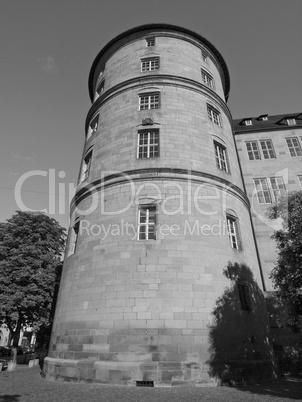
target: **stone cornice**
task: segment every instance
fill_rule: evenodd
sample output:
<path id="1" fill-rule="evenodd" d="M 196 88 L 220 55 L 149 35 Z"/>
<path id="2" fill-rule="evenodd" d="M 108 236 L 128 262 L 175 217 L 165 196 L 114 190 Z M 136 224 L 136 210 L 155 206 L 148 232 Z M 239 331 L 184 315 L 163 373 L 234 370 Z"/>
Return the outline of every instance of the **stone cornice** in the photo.
<path id="1" fill-rule="evenodd" d="M 157 74 L 155 75 L 142 76 L 133 78 L 118 84 L 106 91 L 94 102 L 87 114 L 85 125 L 85 132 L 87 133 L 88 126 L 93 116 L 104 103 L 128 90 L 137 89 L 143 89 L 142 85 L 167 86 L 181 87 L 188 90 L 192 90 L 206 95 L 213 101 L 218 103 L 220 108 L 224 111 L 229 120 L 231 125 L 233 124 L 231 113 L 223 99 L 213 90 L 208 86 L 200 82 L 179 76 L 163 74 Z"/>
<path id="2" fill-rule="evenodd" d="M 101 191 L 109 187 L 124 184 L 128 182 L 155 181 L 169 180 L 172 181 L 185 181 L 197 184 L 213 184 L 219 189 L 227 192 L 240 199 L 247 209 L 251 207 L 247 196 L 243 190 L 236 185 L 225 179 L 208 173 L 193 170 L 174 168 L 146 168 L 144 169 L 135 169 L 127 171 L 110 174 L 100 179 L 88 184 L 84 184 L 78 188 L 70 206 L 71 214 L 77 205 L 93 193 Z"/>
<path id="3" fill-rule="evenodd" d="M 140 38 L 144 35 L 150 35 L 173 36 L 181 34 L 179 39 L 195 43 L 196 45 L 196 41 L 210 50 L 218 61 L 221 72 L 222 72 L 222 79 L 224 87 L 225 98 L 228 99 L 230 88 L 230 78 L 227 66 L 221 54 L 209 41 L 200 35 L 188 29 L 169 24 L 147 24 L 133 28 L 120 34 L 114 38 L 99 52 L 94 61 L 91 68 L 88 81 L 88 85 L 91 101 L 93 101 L 94 95 L 94 88 L 97 80 L 96 73 L 99 64 L 102 58 L 107 59 L 112 53 L 131 41 Z"/>

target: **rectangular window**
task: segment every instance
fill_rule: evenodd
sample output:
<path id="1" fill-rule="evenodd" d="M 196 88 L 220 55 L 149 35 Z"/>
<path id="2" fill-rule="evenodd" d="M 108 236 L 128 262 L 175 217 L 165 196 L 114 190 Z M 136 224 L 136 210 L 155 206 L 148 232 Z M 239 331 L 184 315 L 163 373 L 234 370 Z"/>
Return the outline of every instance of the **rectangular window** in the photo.
<path id="1" fill-rule="evenodd" d="M 156 207 L 154 206 L 141 206 L 139 210 L 138 225 L 138 240 L 155 240 L 156 238 Z"/>
<path id="2" fill-rule="evenodd" d="M 146 47 L 150 47 L 155 46 L 155 37 L 149 37 L 151 38 L 146 38 Z"/>
<path id="3" fill-rule="evenodd" d="M 245 125 L 248 126 L 252 125 L 252 123 L 253 125 L 252 120 L 248 119 L 244 121 Z"/>
<path id="4" fill-rule="evenodd" d="M 286 187 L 285 185 L 282 177 L 271 177 L 270 180 L 271 187 L 274 197 L 275 201 L 277 201 L 279 197 L 286 194 Z"/>
<path id="5" fill-rule="evenodd" d="M 154 71 L 159 69 L 159 58 L 157 57 L 155 58 L 153 58 L 141 60 L 141 71 L 144 72 L 150 71 Z"/>
<path id="6" fill-rule="evenodd" d="M 80 183 L 88 179 L 90 171 L 92 156 L 92 151 L 89 151 L 84 158 L 82 166 L 81 176 L 80 181 Z"/>
<path id="7" fill-rule="evenodd" d="M 138 133 L 138 139 L 137 158 L 141 159 L 148 158 L 158 157 L 159 155 L 159 131 L 157 130 L 153 130 L 151 131 L 143 131 Z"/>
<path id="8" fill-rule="evenodd" d="M 98 85 L 96 90 L 99 97 L 104 91 L 104 86 L 105 82 L 103 79 Z"/>
<path id="9" fill-rule="evenodd" d="M 70 230 L 69 246 L 68 251 L 68 256 L 69 256 L 75 253 L 78 239 L 79 233 L 79 229 L 80 221 L 77 221 L 74 225 Z"/>
<path id="10" fill-rule="evenodd" d="M 221 126 L 221 124 L 220 113 L 215 109 L 212 106 L 208 105 L 207 104 L 207 109 L 208 117 L 211 121 L 219 126 Z"/>
<path id="11" fill-rule="evenodd" d="M 97 114 L 91 121 L 88 128 L 87 139 L 88 139 L 96 132 L 98 128 L 99 118 L 99 114 Z"/>
<path id="12" fill-rule="evenodd" d="M 220 144 L 216 142 L 214 142 L 215 154 L 217 167 L 220 169 L 225 171 L 228 172 L 228 164 L 227 157 L 226 148 Z"/>
<path id="13" fill-rule="evenodd" d="M 302 188 L 302 175 L 299 175 L 297 176 L 300 187 Z"/>
<path id="14" fill-rule="evenodd" d="M 272 159 L 276 158 L 276 156 L 273 145 L 272 140 L 261 140 L 260 143 L 262 150 L 264 158 L 265 159 Z"/>
<path id="15" fill-rule="evenodd" d="M 159 93 L 154 93 L 150 94 L 147 94 L 139 95 L 139 110 L 144 110 L 159 109 L 160 97 Z"/>
<path id="16" fill-rule="evenodd" d="M 212 76 L 205 71 L 206 70 L 201 69 L 201 74 L 203 82 L 207 85 L 212 88 L 214 88 L 214 81 Z"/>
<path id="17" fill-rule="evenodd" d="M 296 125 L 296 120 L 293 118 L 290 118 L 286 119 L 287 126 L 288 125 Z"/>
<path id="18" fill-rule="evenodd" d="M 286 138 L 286 140 L 290 153 L 291 156 L 294 157 L 298 156 L 302 156 L 302 151 L 301 146 L 297 137 L 292 137 L 290 138 Z"/>
<path id="19" fill-rule="evenodd" d="M 251 308 L 248 285 L 246 284 L 238 284 L 238 290 L 240 302 L 242 310 L 246 311 L 250 311 L 251 309 Z"/>
<path id="20" fill-rule="evenodd" d="M 267 182 L 266 178 L 256 178 L 258 179 L 254 179 L 254 185 L 257 191 L 257 196 L 259 205 L 260 204 L 269 204 L 273 201 L 271 201 L 271 197 Z"/>
<path id="21" fill-rule="evenodd" d="M 257 143 L 257 141 L 248 141 L 247 143 L 246 141 L 246 146 L 248 154 L 249 160 L 259 160 L 261 159 L 260 154 Z"/>
<path id="22" fill-rule="evenodd" d="M 208 61 L 208 57 L 205 52 L 201 51 L 201 54 L 203 62 L 207 63 Z"/>
<path id="23" fill-rule="evenodd" d="M 227 216 L 227 225 L 230 242 L 232 248 L 235 249 L 239 250 L 240 246 L 239 247 L 239 242 L 238 229 L 237 220 L 235 217 L 231 216 Z"/>

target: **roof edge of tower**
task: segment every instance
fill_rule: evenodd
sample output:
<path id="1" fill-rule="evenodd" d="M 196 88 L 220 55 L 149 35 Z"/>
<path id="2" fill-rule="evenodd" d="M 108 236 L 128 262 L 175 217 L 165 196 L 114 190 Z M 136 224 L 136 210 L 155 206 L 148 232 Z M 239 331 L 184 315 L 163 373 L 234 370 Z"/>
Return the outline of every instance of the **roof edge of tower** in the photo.
<path id="1" fill-rule="evenodd" d="M 111 40 L 103 47 L 94 60 L 90 70 L 88 81 L 88 86 L 90 98 L 92 102 L 94 97 L 93 88 L 94 74 L 99 61 L 106 52 L 111 47 L 116 43 L 127 36 L 146 30 L 151 29 L 159 29 L 172 30 L 182 32 L 196 38 L 207 46 L 213 53 L 217 58 L 222 68 L 224 75 L 225 82 L 224 89 L 224 94 L 227 101 L 229 95 L 230 89 L 230 78 L 228 68 L 226 63 L 220 52 L 205 38 L 195 32 L 185 28 L 170 24 L 160 23 L 150 23 L 135 27 L 123 32 L 115 37 Z"/>

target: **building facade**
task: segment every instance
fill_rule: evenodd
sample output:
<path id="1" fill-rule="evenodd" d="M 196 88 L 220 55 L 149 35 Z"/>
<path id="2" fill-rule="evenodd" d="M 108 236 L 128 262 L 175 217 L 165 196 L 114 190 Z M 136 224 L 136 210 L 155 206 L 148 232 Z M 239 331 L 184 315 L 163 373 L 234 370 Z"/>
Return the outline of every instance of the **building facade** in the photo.
<path id="1" fill-rule="evenodd" d="M 269 292 L 273 290 L 270 274 L 275 264 L 277 256 L 275 243 L 271 238 L 272 233 L 281 227 L 281 222 L 268 219 L 267 214 L 268 207 L 274 203 L 278 202 L 278 197 L 288 191 L 300 191 L 302 187 L 302 150 L 301 146 L 302 134 L 302 114 L 296 113 L 295 114 L 270 116 L 266 114 L 257 117 L 234 120 L 234 135 L 245 185 L 246 193 L 250 201 L 253 224 L 255 230 L 264 280 L 264 290 Z"/>
<path id="2" fill-rule="evenodd" d="M 110 41 L 99 53 L 93 63 L 89 77 L 89 89 L 92 105 L 87 116 L 84 148 L 77 190 L 71 206 L 71 224 L 48 358 L 44 361 L 46 377 L 79 381 L 112 382 L 155 385 L 165 383 L 221 381 L 246 381 L 271 377 L 274 369 L 272 347 L 263 291 L 268 288 L 268 275 L 273 259 L 266 248 L 269 242 L 267 225 L 256 223 L 258 207 L 251 210 L 251 201 L 255 201 L 255 184 L 257 201 L 263 208 L 260 188 L 268 172 L 273 198 L 282 187 L 281 161 L 287 146 L 292 155 L 296 142 L 274 143 L 277 159 L 273 158 L 268 133 L 272 123 L 259 122 L 254 133 L 247 130 L 249 126 L 233 120 L 227 105 L 230 83 L 228 69 L 218 50 L 206 39 L 187 29 L 164 24 L 149 24 L 129 30 Z M 255 140 L 264 158 L 252 158 Z M 287 135 L 288 127 L 280 131 L 278 125 L 278 136 Z"/>

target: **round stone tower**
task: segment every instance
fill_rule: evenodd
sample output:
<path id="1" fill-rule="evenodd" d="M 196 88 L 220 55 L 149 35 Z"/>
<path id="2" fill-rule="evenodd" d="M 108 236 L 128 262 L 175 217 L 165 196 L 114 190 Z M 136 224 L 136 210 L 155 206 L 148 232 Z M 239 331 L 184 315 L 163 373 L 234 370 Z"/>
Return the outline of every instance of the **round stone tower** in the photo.
<path id="1" fill-rule="evenodd" d="M 46 377 L 79 381 L 114 382 L 154 385 L 162 383 L 245 380 L 257 373 L 270 373 L 270 349 L 265 308 L 262 300 L 260 271 L 250 218 L 248 198 L 245 193 L 232 132 L 232 117 L 226 104 L 230 85 L 228 69 L 221 55 L 211 43 L 199 35 L 186 29 L 165 24 L 151 24 L 133 28 L 110 41 L 99 53 L 93 63 L 89 77 L 89 90 L 92 104 L 87 117 L 84 149 L 77 190 L 71 206 L 71 222 L 49 353 L 45 363 Z"/>

